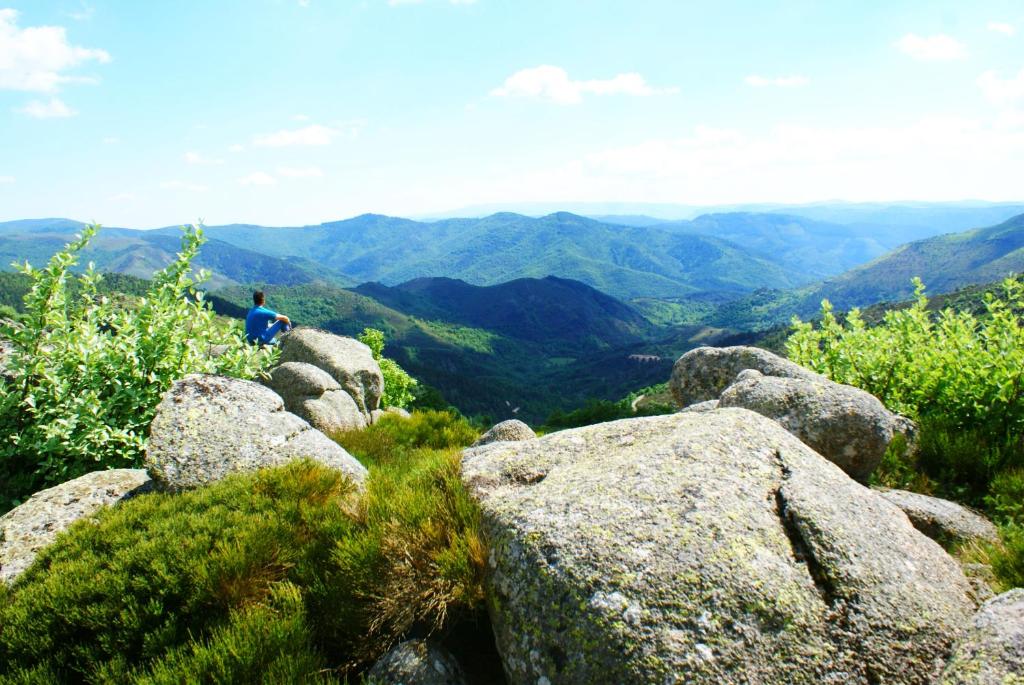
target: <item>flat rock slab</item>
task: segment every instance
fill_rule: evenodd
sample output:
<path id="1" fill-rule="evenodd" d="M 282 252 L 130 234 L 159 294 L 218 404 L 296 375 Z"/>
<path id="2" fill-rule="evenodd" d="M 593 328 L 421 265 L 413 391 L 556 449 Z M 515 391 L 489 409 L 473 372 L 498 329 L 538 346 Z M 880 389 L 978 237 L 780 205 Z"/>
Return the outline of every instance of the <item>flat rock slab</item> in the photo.
<path id="1" fill-rule="evenodd" d="M 964 638 L 958 646 L 941 679 L 942 685 L 1021 685 L 1024 681 L 1024 589 L 1015 589 L 994 598 L 985 603 L 974 617 Z"/>
<path id="2" fill-rule="evenodd" d="M 368 680 L 376 685 L 465 685 L 466 681 L 462 668 L 451 654 L 441 646 L 426 640 L 415 639 L 401 643 L 393 648 L 372 666 L 368 674 Z"/>
<path id="3" fill-rule="evenodd" d="M 89 473 L 70 481 L 36 493 L 26 502 L 0 517 L 0 582 L 11 583 L 31 565 L 39 551 L 53 542 L 58 535 L 78 520 L 90 516 L 100 509 L 151 489 L 152 481 L 146 471 L 141 469 L 114 469 Z"/>
<path id="4" fill-rule="evenodd" d="M 817 452 L 837 465 L 856 480 L 865 481 L 881 461 L 897 429 L 899 417 L 891 412 L 874 396 L 855 387 L 836 383 L 823 377 L 811 379 L 766 376 L 755 370 L 746 370 L 737 375 L 737 380 L 722 393 L 718 406 L 749 409 L 777 422 Z"/>
<path id="5" fill-rule="evenodd" d="M 352 398 L 361 412 L 368 418 L 371 412 L 379 408 L 383 390 L 383 376 L 378 363 L 374 360 L 369 347 L 355 339 L 336 335 L 314 328 L 298 327 L 282 338 L 280 346 L 281 351 L 280 362 L 301 362 L 313 365 L 328 373 Z"/>
<path id="6" fill-rule="evenodd" d="M 478 440 L 473 443 L 473 447 L 500 441 L 520 441 L 533 439 L 537 437 L 534 431 L 525 423 L 519 420 L 513 419 L 499 422 L 481 436 Z"/>
<path id="7" fill-rule="evenodd" d="M 762 349 L 748 346 L 735 346 L 718 348 L 705 346 L 688 351 L 675 362 L 669 383 L 670 390 L 679 407 L 685 407 L 708 400 L 718 399 L 723 390 L 733 383 L 739 373 L 747 369 L 754 369 L 767 376 L 800 378 L 820 381 L 823 377 L 784 358 Z"/>
<path id="8" fill-rule="evenodd" d="M 258 383 L 220 376 L 195 374 L 176 382 L 160 401 L 152 425 L 144 464 L 160 488 L 175 491 L 192 488 L 218 481 L 230 474 L 280 465 L 297 458 L 310 458 L 342 471 L 357 483 L 362 483 L 367 470 L 341 447 L 299 417 L 285 410 L 283 399 L 271 390 Z"/>
<path id="9" fill-rule="evenodd" d="M 940 546 L 917 531 L 897 507 L 849 477 L 769 419 L 743 409 L 718 409 L 711 412 L 630 419 L 554 433 L 535 440 L 487 445 L 465 451 L 462 477 L 480 508 L 489 557 L 488 599 L 498 647 L 512 685 L 544 683 L 773 683 L 840 684 L 899 683 L 923 685 L 938 675 L 973 611 L 970 588 L 958 564 Z"/>
<path id="10" fill-rule="evenodd" d="M 946 546 L 974 541 L 998 542 L 999 536 L 995 525 L 982 516 L 959 504 L 943 499 L 907 491 L 881 488 L 877 490 L 880 495 L 903 510 L 915 527 L 929 537 Z"/>

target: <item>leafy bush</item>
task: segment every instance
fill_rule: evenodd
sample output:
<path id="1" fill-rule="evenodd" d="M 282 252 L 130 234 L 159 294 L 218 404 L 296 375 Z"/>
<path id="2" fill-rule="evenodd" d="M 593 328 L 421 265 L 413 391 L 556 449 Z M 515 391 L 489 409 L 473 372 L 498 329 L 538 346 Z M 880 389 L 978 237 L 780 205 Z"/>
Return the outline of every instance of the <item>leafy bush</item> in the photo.
<path id="1" fill-rule="evenodd" d="M 442 633 L 460 619 L 480 617 L 483 607 L 484 548 L 479 535 L 479 514 L 459 480 L 459 451 L 409 447 L 389 452 L 378 461 L 353 449 L 370 467 L 365 493 L 357 493 L 340 473 L 312 462 L 296 462 L 280 468 L 233 476 L 209 487 L 178 495 L 146 494 L 101 512 L 94 522 L 79 522 L 50 547 L 10 590 L 0 590 L 0 682 L 76 681 L 101 682 L 316 682 L 353 674 L 413 629 Z"/>
<path id="2" fill-rule="evenodd" d="M 384 381 L 384 391 L 381 400 L 381 407 L 406 407 L 414 398 L 412 389 L 418 383 L 393 360 L 383 356 L 384 340 L 384 332 L 371 328 L 366 328 L 358 339 L 370 347 L 374 358 L 381 367 Z"/>
<path id="3" fill-rule="evenodd" d="M 860 387 L 880 398 L 889 408 L 914 417 L 928 416 L 945 422 L 950 429 L 969 429 L 983 431 L 993 438 L 1006 438 L 1024 434 L 1024 329 L 1016 312 L 1024 306 L 1024 283 L 1012 278 L 1003 282 L 1004 299 L 988 293 L 985 297 L 985 313 L 980 316 L 947 308 L 934 316 L 928 312 L 923 283 L 915 278 L 915 301 L 909 308 L 889 310 L 879 326 L 867 327 L 857 309 L 851 310 L 841 324 L 827 301 L 823 302 L 820 327 L 794 319 L 795 331 L 786 344 L 787 355 L 794 361 L 822 373 L 836 381 Z"/>
<path id="4" fill-rule="evenodd" d="M 981 551 L 990 562 L 1002 587 L 1024 585 L 1024 342 L 1020 314 L 1024 309 L 1024 283 L 1012 277 L 1002 282 L 1003 297 L 986 291 L 982 312 L 958 311 L 948 306 L 937 313 L 929 312 L 923 284 L 915 278 L 915 300 L 908 308 L 888 310 L 879 324 L 869 327 L 855 308 L 841 321 L 825 300 L 819 326 L 794 320 L 795 330 L 785 346 L 790 358 L 837 381 L 859 387 L 879 397 L 889 408 L 917 419 L 919 430 L 918 448 L 913 454 L 898 444 L 891 445 L 873 479 L 881 484 L 937 494 L 985 508 L 1000 526 L 1002 543 Z"/>
<path id="5" fill-rule="evenodd" d="M 273 361 L 273 355 L 245 345 L 239 327 L 219 322 L 195 286 L 206 274 L 191 275 L 191 262 L 204 240 L 199 227 L 185 229 L 178 259 L 156 274 L 145 297 L 116 301 L 98 291 L 102 276 L 90 266 L 81 277 L 69 272 L 99 227 L 89 225 L 75 242 L 53 256 L 46 267 L 38 270 L 26 264 L 17 268 L 31 280 L 20 323 L 0 322 L 0 336 L 14 343 L 8 368 L 11 375 L 0 401 L 0 510 L 33 491 L 101 468 L 138 466 L 144 450 L 148 427 L 162 393 L 176 380 L 189 373 L 205 372 L 251 378 Z M 219 357 L 209 354 L 215 345 L 225 345 Z"/>

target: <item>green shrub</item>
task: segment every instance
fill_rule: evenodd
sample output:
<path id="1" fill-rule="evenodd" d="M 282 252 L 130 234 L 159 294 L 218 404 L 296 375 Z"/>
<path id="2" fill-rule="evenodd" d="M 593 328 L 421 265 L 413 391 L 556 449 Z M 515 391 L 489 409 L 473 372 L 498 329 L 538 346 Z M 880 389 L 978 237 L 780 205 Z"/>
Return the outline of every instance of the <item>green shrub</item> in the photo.
<path id="1" fill-rule="evenodd" d="M 101 512 L 93 522 L 78 522 L 39 558 L 9 591 L 0 589 L 0 682 L 316 682 L 323 677 L 352 675 L 414 628 L 442 633 L 462 617 L 479 617 L 483 606 L 484 547 L 479 534 L 479 513 L 459 481 L 459 451 L 409 448 L 380 464 L 371 462 L 365 492 L 357 494 L 341 474 L 312 462 L 296 462 L 280 468 L 233 476 L 209 487 L 178 495 L 146 494 Z"/>
<path id="2" fill-rule="evenodd" d="M 996 521 L 1002 523 L 1020 522 L 1024 525 L 1024 468 L 1014 468 L 1001 472 L 994 477 L 990 485 L 989 492 L 985 499 L 986 508 L 993 516 Z"/>
<path id="3" fill-rule="evenodd" d="M 413 389 L 418 383 L 393 360 L 383 356 L 384 340 L 384 332 L 371 328 L 366 328 L 358 338 L 362 342 L 370 347 L 374 358 L 380 365 L 384 381 L 384 390 L 381 402 L 382 408 L 393 407 L 406 407 L 414 400 Z"/>
<path id="4" fill-rule="evenodd" d="M 1024 587 L 1024 523 L 1013 523 L 1000 526 L 1000 535 L 1002 543 L 991 552 L 989 557 L 993 571 L 999 583 L 998 590 L 1004 591 L 1017 587 Z"/>
<path id="5" fill-rule="evenodd" d="M 18 269 L 31 280 L 20 323 L 0 323 L 0 335 L 14 343 L 8 366 L 12 378 L 0 398 L 0 512 L 38 489 L 102 468 L 138 466 L 144 450 L 148 428 L 161 395 L 175 380 L 195 371 L 251 378 L 273 361 L 272 355 L 245 345 L 238 325 L 228 326 L 217 321 L 191 276 L 191 262 L 203 242 L 200 228 L 185 228 L 178 260 L 155 274 L 147 294 L 124 305 L 99 292 L 100 275 L 90 266 L 81 277 L 69 272 L 99 227 L 86 227 L 80 238 L 52 257 L 46 268 L 37 270 L 26 264 Z M 209 353 L 215 344 L 226 344 L 226 352 L 212 359 Z"/>
<path id="6" fill-rule="evenodd" d="M 338 442 L 367 465 L 385 464 L 396 459 L 405 459 L 410 451 L 421 448 L 441 450 L 468 446 L 479 437 L 478 431 L 463 417 L 452 411 L 415 411 L 409 418 L 387 413 L 367 429 L 349 431 L 333 436 Z"/>

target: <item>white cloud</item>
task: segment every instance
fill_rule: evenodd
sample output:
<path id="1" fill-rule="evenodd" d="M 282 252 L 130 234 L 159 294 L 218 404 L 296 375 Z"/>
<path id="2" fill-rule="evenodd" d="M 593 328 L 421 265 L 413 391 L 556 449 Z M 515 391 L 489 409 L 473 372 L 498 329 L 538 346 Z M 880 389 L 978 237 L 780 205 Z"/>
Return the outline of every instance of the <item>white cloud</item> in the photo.
<path id="1" fill-rule="evenodd" d="M 300 7 L 307 8 L 310 6 L 310 0 L 298 0 L 298 4 Z"/>
<path id="2" fill-rule="evenodd" d="M 305 122 L 310 120 L 309 116 L 302 114 L 296 114 L 291 117 L 292 121 L 301 122 Z"/>
<path id="3" fill-rule="evenodd" d="M 54 97 L 48 101 L 32 100 L 25 106 L 17 110 L 34 118 L 66 118 L 75 116 L 78 113 L 58 98 Z"/>
<path id="4" fill-rule="evenodd" d="M 308 167 L 279 167 L 276 172 L 281 176 L 291 178 L 318 178 L 324 176 L 322 169 L 316 166 L 310 166 Z"/>
<path id="5" fill-rule="evenodd" d="M 245 147 L 240 144 L 234 144 L 228 147 L 229 151 L 236 153 L 244 151 Z"/>
<path id="6" fill-rule="evenodd" d="M 747 84 L 756 87 L 766 87 L 770 86 L 787 88 L 792 87 L 801 87 L 809 84 L 809 79 L 800 75 L 794 75 L 769 78 L 758 75 L 750 75 L 744 79 Z"/>
<path id="7" fill-rule="evenodd" d="M 1011 36 L 1015 35 L 1016 31 L 1014 26 L 1005 22 L 990 21 L 987 25 L 988 30 L 1004 34 L 1004 35 Z"/>
<path id="8" fill-rule="evenodd" d="M 96 8 L 92 6 L 83 1 L 84 2 L 80 2 L 78 10 L 69 11 L 65 13 L 69 17 L 77 21 L 86 21 L 92 18 Z"/>
<path id="9" fill-rule="evenodd" d="M 94 82 L 94 79 L 71 76 L 63 73 L 87 62 L 109 63 L 111 57 L 105 50 L 85 48 L 73 45 L 68 42 L 65 28 L 56 26 L 40 26 L 21 29 L 17 25 L 18 12 L 13 9 L 0 9 L 0 89 L 55 93 L 61 84 L 76 82 Z"/>
<path id="10" fill-rule="evenodd" d="M 1024 98 L 1024 69 L 1022 69 L 1013 77 L 1003 79 L 994 71 L 990 70 L 983 73 L 978 77 L 977 82 L 986 98 L 995 104 L 1003 104 L 1013 102 Z"/>
<path id="11" fill-rule="evenodd" d="M 337 129 L 315 124 L 298 129 L 285 129 L 273 133 L 256 136 L 253 141 L 254 145 L 264 147 L 307 146 L 316 146 L 329 145 L 338 134 Z"/>
<path id="12" fill-rule="evenodd" d="M 964 44 L 949 36 L 941 34 L 923 37 L 913 33 L 909 33 L 896 42 L 896 46 L 903 52 L 915 59 L 923 61 L 950 61 L 962 59 L 967 56 L 967 50 Z"/>
<path id="13" fill-rule="evenodd" d="M 159 183 L 161 188 L 169 190 L 177 190 L 193 192 L 205 192 L 209 189 L 207 186 L 186 181 L 178 180 L 170 180 Z"/>
<path id="14" fill-rule="evenodd" d="M 107 136 L 102 139 L 102 143 L 107 145 L 111 145 L 120 143 L 120 139 L 115 136 Z"/>
<path id="15" fill-rule="evenodd" d="M 182 156 L 187 163 L 195 165 L 223 165 L 225 160 L 217 158 L 207 158 L 197 152 L 189 151 Z"/>
<path id="16" fill-rule="evenodd" d="M 240 185 L 259 185 L 261 186 L 272 185 L 276 183 L 276 179 L 272 176 L 263 172 L 254 172 L 237 180 Z"/>
<path id="17" fill-rule="evenodd" d="M 15 177 L 10 175 L 4 175 L 0 177 L 0 184 L 11 184 L 16 181 Z"/>
<path id="18" fill-rule="evenodd" d="M 502 97 L 531 97 L 545 99 L 563 105 L 580 103 L 584 94 L 605 95 L 649 96 L 678 93 L 678 88 L 654 88 L 647 83 L 643 76 L 635 72 L 619 74 L 610 79 L 575 81 L 570 79 L 567 72 L 558 66 L 542 65 L 537 67 L 520 70 L 507 78 L 502 86 L 491 91 L 491 96 Z"/>

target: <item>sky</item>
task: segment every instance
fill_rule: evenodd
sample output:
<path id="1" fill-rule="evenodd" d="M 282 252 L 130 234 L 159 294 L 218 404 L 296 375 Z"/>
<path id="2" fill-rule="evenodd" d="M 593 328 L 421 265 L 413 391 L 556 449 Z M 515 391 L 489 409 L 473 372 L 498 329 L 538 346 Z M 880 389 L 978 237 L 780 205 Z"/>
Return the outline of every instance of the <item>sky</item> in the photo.
<path id="1" fill-rule="evenodd" d="M 366 212 L 415 217 L 483 204 L 608 202 L 718 204 L 770 202 L 1024 200 L 1024 4 L 1017 0 L 836 1 L 526 0 L 179 0 L 171 4 L 130 0 L 0 0 L 0 220 L 65 217 L 119 226 L 152 227 L 190 222 L 298 225 L 340 219 Z"/>

